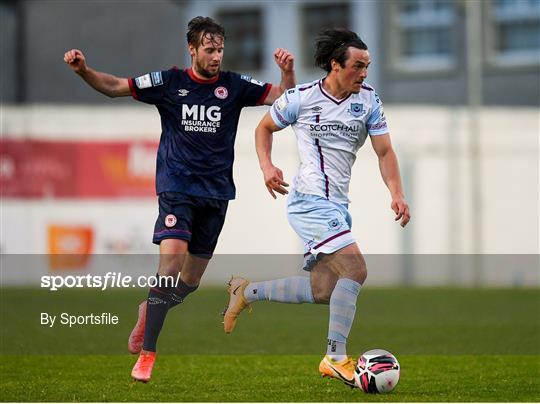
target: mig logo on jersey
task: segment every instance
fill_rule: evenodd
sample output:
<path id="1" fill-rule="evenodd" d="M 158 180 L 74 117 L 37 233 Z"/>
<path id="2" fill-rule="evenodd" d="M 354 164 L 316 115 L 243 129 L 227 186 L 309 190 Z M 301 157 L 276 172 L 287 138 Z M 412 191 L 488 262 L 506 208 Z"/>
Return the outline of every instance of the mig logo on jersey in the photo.
<path id="1" fill-rule="evenodd" d="M 191 132 L 216 133 L 218 128 L 220 127 L 221 115 L 220 107 L 216 106 L 212 106 L 208 107 L 204 105 L 192 105 L 182 104 L 181 123 L 185 132 Z"/>

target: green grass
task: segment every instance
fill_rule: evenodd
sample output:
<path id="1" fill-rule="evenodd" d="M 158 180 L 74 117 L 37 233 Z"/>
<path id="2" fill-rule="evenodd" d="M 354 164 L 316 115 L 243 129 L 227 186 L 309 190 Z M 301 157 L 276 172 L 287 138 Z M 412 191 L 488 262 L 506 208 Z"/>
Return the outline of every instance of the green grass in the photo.
<path id="1" fill-rule="evenodd" d="M 401 380 L 395 392 L 389 395 L 374 396 L 350 389 L 335 380 L 320 379 L 316 369 L 325 349 L 328 306 L 256 303 L 252 314 L 242 314 L 234 333 L 226 336 L 222 331 L 219 313 L 228 299 L 222 289 L 202 288 L 182 305 L 170 313 L 159 341 L 159 354 L 152 381 L 146 385 L 130 382 L 129 373 L 136 358 L 126 353 L 126 339 L 136 318 L 136 305 L 146 292 L 139 290 L 113 290 L 106 292 L 86 290 L 64 290 L 54 293 L 42 290 L 2 289 L 0 297 L 1 330 L 0 401 L 277 401 L 281 402 L 428 401 L 540 401 L 540 290 L 534 289 L 364 289 L 359 299 L 357 315 L 348 346 L 349 353 L 355 355 L 372 348 L 388 349 L 397 356 L 402 366 Z M 44 327 L 39 324 L 39 312 L 84 314 L 104 312 L 119 315 L 120 323 L 115 326 Z"/>
<path id="2" fill-rule="evenodd" d="M 164 401 L 213 402 L 217 401 L 260 402 L 306 402 L 338 402 L 373 401 L 377 402 L 432 401 L 466 401 L 470 402 L 489 401 L 538 401 L 540 396 L 538 377 L 538 357 L 529 356 L 401 356 L 402 378 L 396 390 L 388 395 L 367 395 L 357 389 L 353 390 L 334 380 L 322 379 L 317 375 L 317 366 L 321 356 L 284 356 L 262 355 L 219 356 L 209 355 L 197 356 L 163 355 L 156 366 L 153 379 L 149 384 L 133 383 L 128 376 L 134 359 L 126 356 L 9 356 L 2 359 L 2 399 L 9 401 Z"/>

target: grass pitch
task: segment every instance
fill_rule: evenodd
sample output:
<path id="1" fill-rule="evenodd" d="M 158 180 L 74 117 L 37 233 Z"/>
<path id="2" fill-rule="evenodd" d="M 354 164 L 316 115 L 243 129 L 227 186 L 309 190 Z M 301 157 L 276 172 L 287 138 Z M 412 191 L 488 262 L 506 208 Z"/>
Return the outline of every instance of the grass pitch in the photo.
<path id="1" fill-rule="evenodd" d="M 230 356 L 206 355 L 200 356 L 164 355 L 158 358 L 152 381 L 146 384 L 132 382 L 128 376 L 134 360 L 126 356 L 44 356 L 3 358 L 2 365 L 2 383 L 3 399 L 10 401 L 123 401 L 254 402 L 346 402 L 467 401 L 471 402 L 490 401 L 538 401 L 540 397 L 538 377 L 538 358 L 531 356 L 420 356 L 404 355 L 400 357 L 402 372 L 400 383 L 393 393 L 385 395 L 368 395 L 357 389 L 351 389 L 336 381 L 320 378 L 316 372 L 320 356 L 292 356 L 252 355 Z"/>
<path id="2" fill-rule="evenodd" d="M 152 381 L 146 385 L 132 382 L 128 376 L 136 358 L 126 353 L 126 339 L 135 320 L 137 303 L 146 293 L 141 290 L 115 290 L 104 292 L 85 290 L 64 290 L 53 293 L 43 290 L 3 289 L 1 295 L 1 329 L 0 395 L 1 401 L 118 401 L 263 402 L 450 401 L 540 401 L 540 291 L 536 289 L 364 289 L 358 301 L 356 320 L 350 338 L 349 353 L 356 356 L 371 348 L 387 349 L 396 355 L 402 367 L 400 384 L 390 395 L 367 395 L 357 389 L 351 389 L 334 380 L 323 379 L 318 376 L 317 367 L 325 348 L 328 310 L 327 306 L 256 303 L 252 314 L 242 314 L 234 334 L 226 335 L 222 332 L 219 313 L 228 299 L 223 289 L 202 288 L 182 305 L 170 312 L 159 342 L 159 353 Z M 121 322 L 115 326 L 46 327 L 39 324 L 40 312 L 80 314 L 110 312 L 119 316 Z"/>

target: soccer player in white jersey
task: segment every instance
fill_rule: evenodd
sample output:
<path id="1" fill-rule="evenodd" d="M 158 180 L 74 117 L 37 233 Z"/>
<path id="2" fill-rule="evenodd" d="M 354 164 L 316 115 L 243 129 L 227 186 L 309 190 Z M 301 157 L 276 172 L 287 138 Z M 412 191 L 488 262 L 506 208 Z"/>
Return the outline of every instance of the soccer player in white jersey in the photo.
<path id="1" fill-rule="evenodd" d="M 355 314 L 357 297 L 367 275 L 366 263 L 351 233 L 351 217 L 348 211 L 348 194 L 352 167 L 358 151 L 368 136 L 378 157 L 382 177 L 391 194 L 391 208 L 395 214 L 395 219 L 404 227 L 410 220 L 409 208 L 404 196 L 397 159 L 392 147 L 389 133 L 381 102 L 374 89 L 364 82 L 371 60 L 366 44 L 353 32 L 343 29 L 330 29 L 322 32 L 316 40 L 316 64 L 327 72 L 326 77 L 312 83 L 296 86 L 277 99 L 256 129 L 256 148 L 267 189 L 272 196 L 288 194 L 282 171 L 272 164 L 271 153 L 273 133 L 291 125 L 296 135 L 300 159 L 299 171 L 294 180 L 287 207 L 289 223 L 305 243 L 304 269 L 310 272 L 310 278 L 300 276 L 261 282 L 251 282 L 242 278 L 232 278 L 229 289 L 230 301 L 224 316 L 224 328 L 227 333 L 231 332 L 241 311 L 254 301 L 264 300 L 291 303 L 308 303 L 329 304 L 329 321 L 327 353 L 319 365 L 321 375 L 338 379 L 349 385 L 354 386 L 354 361 L 346 354 L 346 343 Z"/>

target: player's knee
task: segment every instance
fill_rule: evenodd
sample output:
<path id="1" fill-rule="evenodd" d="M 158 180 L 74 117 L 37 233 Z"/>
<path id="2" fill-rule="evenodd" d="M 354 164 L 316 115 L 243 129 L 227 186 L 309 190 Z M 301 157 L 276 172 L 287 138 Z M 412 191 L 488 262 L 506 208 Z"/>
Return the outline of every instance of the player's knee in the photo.
<path id="1" fill-rule="evenodd" d="M 354 272 L 353 279 L 357 282 L 362 285 L 365 281 L 367 277 L 367 269 L 365 264 L 356 267 Z"/>
<path id="2" fill-rule="evenodd" d="M 160 264 L 158 271 L 158 274 L 163 277 L 176 277 L 180 271 L 180 267 L 178 265 L 171 263 L 167 264 Z"/>
<path id="3" fill-rule="evenodd" d="M 360 284 L 364 283 L 367 277 L 367 268 L 365 263 L 363 260 L 359 260 L 359 261 L 349 267 L 345 270 L 342 271 L 342 276 L 349 279 L 356 281 Z"/>
<path id="4" fill-rule="evenodd" d="M 322 286 L 312 286 L 312 290 L 313 296 L 315 303 L 320 304 L 329 304 L 331 295 L 332 293 L 332 289 Z"/>
<path id="5" fill-rule="evenodd" d="M 160 259 L 158 273 L 162 276 L 177 276 L 181 269 L 185 259 L 185 254 L 161 254 Z"/>
<path id="6" fill-rule="evenodd" d="M 326 291 L 322 291 L 322 292 L 315 294 L 314 295 L 314 299 L 315 303 L 320 304 L 329 304 L 330 300 L 331 294 Z"/>
<path id="7" fill-rule="evenodd" d="M 356 281 L 361 284 L 363 284 L 367 278 L 367 268 L 364 262 L 363 264 L 359 265 L 357 273 L 357 277 Z"/>

